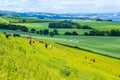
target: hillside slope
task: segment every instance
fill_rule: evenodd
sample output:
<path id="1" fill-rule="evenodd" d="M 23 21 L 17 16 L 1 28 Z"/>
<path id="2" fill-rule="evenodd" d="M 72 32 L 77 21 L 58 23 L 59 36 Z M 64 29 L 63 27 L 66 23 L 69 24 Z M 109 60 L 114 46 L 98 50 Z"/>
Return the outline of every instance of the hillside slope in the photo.
<path id="1" fill-rule="evenodd" d="M 5 35 L 0 34 L 0 80 L 119 80 L 120 78 L 120 60 L 115 59 L 99 55 L 84 51 L 71 48 L 60 45 L 59 44 L 51 43 L 47 41 L 45 41 L 45 43 L 54 45 L 52 49 L 48 48 L 45 48 L 45 44 L 39 43 L 36 40 L 35 44 L 29 45 L 28 40 L 29 39 L 21 38 L 17 38 L 11 37 L 7 39 L 3 36 Z M 96 60 L 95 62 L 91 62 L 90 59 L 91 58 L 95 58 Z M 84 58 L 84 56 L 87 56 L 87 59 Z"/>
<path id="2" fill-rule="evenodd" d="M 0 18 L 0 23 L 7 23 L 9 22 L 1 17 Z"/>

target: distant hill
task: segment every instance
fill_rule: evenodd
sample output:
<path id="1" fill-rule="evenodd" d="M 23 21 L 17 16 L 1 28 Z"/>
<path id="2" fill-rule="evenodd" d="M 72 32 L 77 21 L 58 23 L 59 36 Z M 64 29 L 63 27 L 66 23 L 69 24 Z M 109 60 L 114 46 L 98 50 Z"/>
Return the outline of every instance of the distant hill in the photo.
<path id="1" fill-rule="evenodd" d="M 50 13 L 42 12 L 20 12 L 6 11 L 0 11 L 0 14 L 12 15 L 16 16 L 27 17 L 37 17 L 43 19 L 74 19 L 89 20 L 95 20 L 99 18 L 105 20 L 109 19 L 110 21 L 110 19 L 115 21 L 120 21 L 120 13 L 111 13 L 101 14 L 97 13 L 93 14 L 91 13 L 87 13 L 83 14 L 85 13 L 77 14 L 73 14 L 69 13 L 63 14 Z M 117 20 L 116 19 L 117 17 Z"/>

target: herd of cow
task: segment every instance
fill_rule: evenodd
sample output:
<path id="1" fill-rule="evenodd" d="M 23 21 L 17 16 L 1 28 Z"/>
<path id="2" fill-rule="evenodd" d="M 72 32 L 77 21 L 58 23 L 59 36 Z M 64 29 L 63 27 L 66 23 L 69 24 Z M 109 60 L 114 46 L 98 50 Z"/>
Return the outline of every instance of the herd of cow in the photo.
<path id="1" fill-rule="evenodd" d="M 20 34 L 13 34 L 13 35 L 6 32 L 3 32 L 3 33 L 7 39 L 8 38 L 11 36 L 16 37 L 21 37 Z M 35 41 L 32 37 L 31 35 L 27 36 L 28 40 L 29 38 L 29 44 L 31 45 L 35 43 Z M 43 40 L 39 40 L 39 43 L 43 43 Z M 45 48 L 48 48 L 48 44 L 45 44 Z M 49 47 L 52 48 L 52 45 L 50 43 Z"/>
<path id="2" fill-rule="evenodd" d="M 32 35 L 27 36 L 28 40 L 29 38 L 29 44 L 31 45 L 35 43 L 35 41 L 31 36 Z M 12 36 L 12 35 L 7 33 L 7 32 L 2 33 L 5 34 L 5 37 L 8 38 L 11 36 Z M 18 34 L 14 34 L 13 33 L 13 37 L 22 37 Z M 90 61 L 95 62 L 97 60 L 94 58 L 90 58 Z M 45 44 L 45 48 L 48 48 L 48 44 Z M 87 59 L 89 57 L 85 56 L 84 55 L 84 59 Z M 43 41 L 41 40 L 39 40 L 39 43 L 43 43 Z M 49 47 L 52 48 L 52 45 L 50 43 Z"/>

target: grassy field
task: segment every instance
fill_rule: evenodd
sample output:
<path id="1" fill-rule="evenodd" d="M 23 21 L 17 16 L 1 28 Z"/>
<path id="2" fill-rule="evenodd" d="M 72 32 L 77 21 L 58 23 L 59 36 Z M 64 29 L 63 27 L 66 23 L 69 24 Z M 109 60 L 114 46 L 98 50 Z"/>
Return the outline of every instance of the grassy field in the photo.
<path id="1" fill-rule="evenodd" d="M 87 20 L 78 20 L 77 22 L 81 25 L 87 25 L 91 26 L 91 27 L 96 29 L 99 30 L 107 30 L 116 29 L 120 29 L 120 22 L 115 22 L 105 21 L 101 21 Z"/>
<path id="2" fill-rule="evenodd" d="M 15 33 L 22 34 L 20 35 L 26 36 L 31 35 L 36 38 L 39 38 L 51 41 L 58 43 L 64 44 L 65 45 L 74 46 L 78 46 L 80 48 L 88 50 L 101 54 L 110 56 L 120 58 L 120 47 L 119 45 L 120 41 L 120 37 L 108 37 L 104 36 L 106 37 L 95 36 L 91 37 L 93 36 L 65 36 L 63 35 L 59 36 L 55 36 L 52 38 L 48 36 L 39 35 L 30 33 L 18 32 L 11 30 L 0 30 L 0 33 L 7 32 L 14 34 Z"/>
<path id="3" fill-rule="evenodd" d="M 80 21 L 75 21 L 77 22 L 81 25 L 87 25 L 91 26 L 91 27 L 96 29 L 99 30 L 104 31 L 114 29 L 120 29 L 120 22 L 116 22 L 102 21 L 94 21 L 90 20 L 92 21 L 88 20 L 78 20 Z M 48 29 L 48 26 L 49 22 L 46 22 L 42 23 L 19 23 L 16 25 L 23 25 L 28 27 L 29 29 L 34 28 L 38 30 L 43 29 Z M 57 31 L 58 30 L 60 34 L 64 34 L 66 31 L 71 32 L 75 31 L 81 35 L 85 33 L 83 32 L 87 32 L 91 30 L 90 29 L 84 30 L 86 29 L 58 29 L 57 27 Z M 51 31 L 54 29 L 50 29 Z"/>
<path id="4" fill-rule="evenodd" d="M 8 23 L 8 21 L 0 17 L 0 23 Z"/>
<path id="5" fill-rule="evenodd" d="M 13 22 L 18 22 L 24 20 L 26 20 L 26 22 L 39 22 L 44 21 L 44 20 L 34 17 L 23 17 L 11 16 L 2 16 L 2 18 L 8 21 Z"/>
<path id="6" fill-rule="evenodd" d="M 30 17 L 12 17 L 14 16 L 11 17 L 5 16 L 0 18 L 0 22 L 13 21 L 14 22 L 21 21 L 25 19 L 27 22 L 25 23 L 13 23 L 17 25 L 22 25 L 28 27 L 30 31 L 31 28 L 35 28 L 37 30 L 44 29 L 48 29 L 48 25 L 50 22 L 63 21 L 61 20 L 45 20 L 33 17 L 32 18 Z M 87 20 L 75 20 L 75 22 L 77 22 L 81 25 L 87 25 L 91 26 L 91 27 L 96 29 L 99 30 L 107 30 L 116 29 L 120 29 L 120 22 L 115 22 L 105 21 L 101 21 Z M 84 32 L 87 32 L 91 30 L 87 29 L 89 30 L 81 29 L 56 29 L 58 30 L 60 34 L 64 34 L 66 31 L 71 32 L 75 31 L 81 35 L 83 35 Z M 50 29 L 51 32 L 53 29 Z M 32 23 L 35 22 L 37 23 Z"/>
<path id="7" fill-rule="evenodd" d="M 53 41 L 58 43 L 58 42 L 63 44 L 73 46 L 77 46 L 81 48 L 93 51 L 97 53 L 103 54 L 115 57 L 120 58 L 120 53 L 119 55 L 120 49 L 119 45 L 120 41 L 120 38 L 118 37 L 99 37 L 95 36 L 97 37 L 81 36 L 57 36 L 53 38 L 47 36 L 47 37 L 39 35 L 29 33 L 17 32 L 18 33 L 24 35 L 32 35 L 38 38 L 40 38 Z M 118 29 L 120 28 L 120 23 L 118 22 L 101 21 L 80 20 L 81 21 L 77 21 L 79 24 L 84 25 L 90 25 L 90 26 L 95 28 L 96 29 L 101 30 Z M 17 25 L 23 25 L 28 27 L 29 29 L 34 28 L 39 31 L 41 29 L 48 29 L 48 27 L 49 22 L 43 22 L 39 23 L 14 23 Z M 79 33 L 80 34 L 84 34 L 82 33 L 86 32 L 90 30 L 76 29 L 57 29 L 60 34 L 63 34 L 68 31 L 68 32 L 72 32 L 75 31 Z M 40 20 L 37 18 L 32 18 L 34 19 L 22 17 L 3 17 L 5 18 L 0 18 L 1 22 L 7 21 L 8 20 L 9 22 L 10 18 L 12 20 L 21 20 L 23 19 L 30 20 L 30 19 L 35 21 L 36 20 Z M 0 30 L 1 33 L 6 32 L 12 33 L 16 33 L 16 31 L 9 30 L 9 31 L 4 30 Z M 54 29 L 49 29 L 51 31 Z"/>
<path id="8" fill-rule="evenodd" d="M 51 42 L 52 41 L 63 44 L 73 46 L 78 46 L 80 48 L 93 51 L 94 52 L 99 53 L 101 54 L 110 56 L 120 58 L 120 48 L 119 43 L 120 45 L 120 37 L 101 37 L 93 36 L 95 37 L 89 36 L 56 36 L 55 38 L 51 38 Z"/>
<path id="9" fill-rule="evenodd" d="M 48 48 L 46 49 L 44 46 L 44 44 L 38 43 L 36 40 L 35 44 L 29 46 L 28 39 L 22 38 L 15 38 L 11 37 L 7 39 L 2 35 L 0 33 L 0 76 L 0 80 L 119 80 L 120 78 L 120 60 L 107 57 L 96 54 L 94 54 L 90 52 L 85 51 L 63 46 L 61 45 L 46 41 L 44 41 L 45 43 L 54 45 L 52 49 Z M 95 58 L 96 60 L 96 62 L 92 62 L 91 63 L 90 58 Z M 82 58 L 87 55 L 87 59 Z"/>

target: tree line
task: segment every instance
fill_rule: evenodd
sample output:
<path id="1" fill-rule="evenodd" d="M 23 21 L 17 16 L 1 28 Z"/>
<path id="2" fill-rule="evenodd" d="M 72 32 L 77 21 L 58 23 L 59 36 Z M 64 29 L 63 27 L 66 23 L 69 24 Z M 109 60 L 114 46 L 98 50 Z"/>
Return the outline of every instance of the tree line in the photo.
<path id="1" fill-rule="evenodd" d="M 59 35 L 58 31 L 59 30 L 55 29 L 52 31 L 48 30 L 50 29 L 45 29 L 37 31 L 37 30 L 33 28 L 29 31 L 32 33 L 34 33 L 42 35 L 50 35 L 52 37 L 55 35 Z"/>
<path id="2" fill-rule="evenodd" d="M 94 29 L 88 25 L 84 25 L 82 26 L 76 22 L 70 21 L 64 20 L 66 21 L 57 22 L 53 22 L 49 23 L 48 27 L 51 28 L 71 28 L 84 29 Z"/>
<path id="3" fill-rule="evenodd" d="M 24 32 L 28 32 L 28 28 L 24 26 L 19 25 L 7 24 L 0 24 L 0 29 L 15 30 L 19 30 Z"/>
<path id="4" fill-rule="evenodd" d="M 113 29 L 109 31 L 104 31 L 94 30 L 87 32 L 84 33 L 84 35 L 89 36 L 120 36 L 120 30 L 118 29 Z"/>

